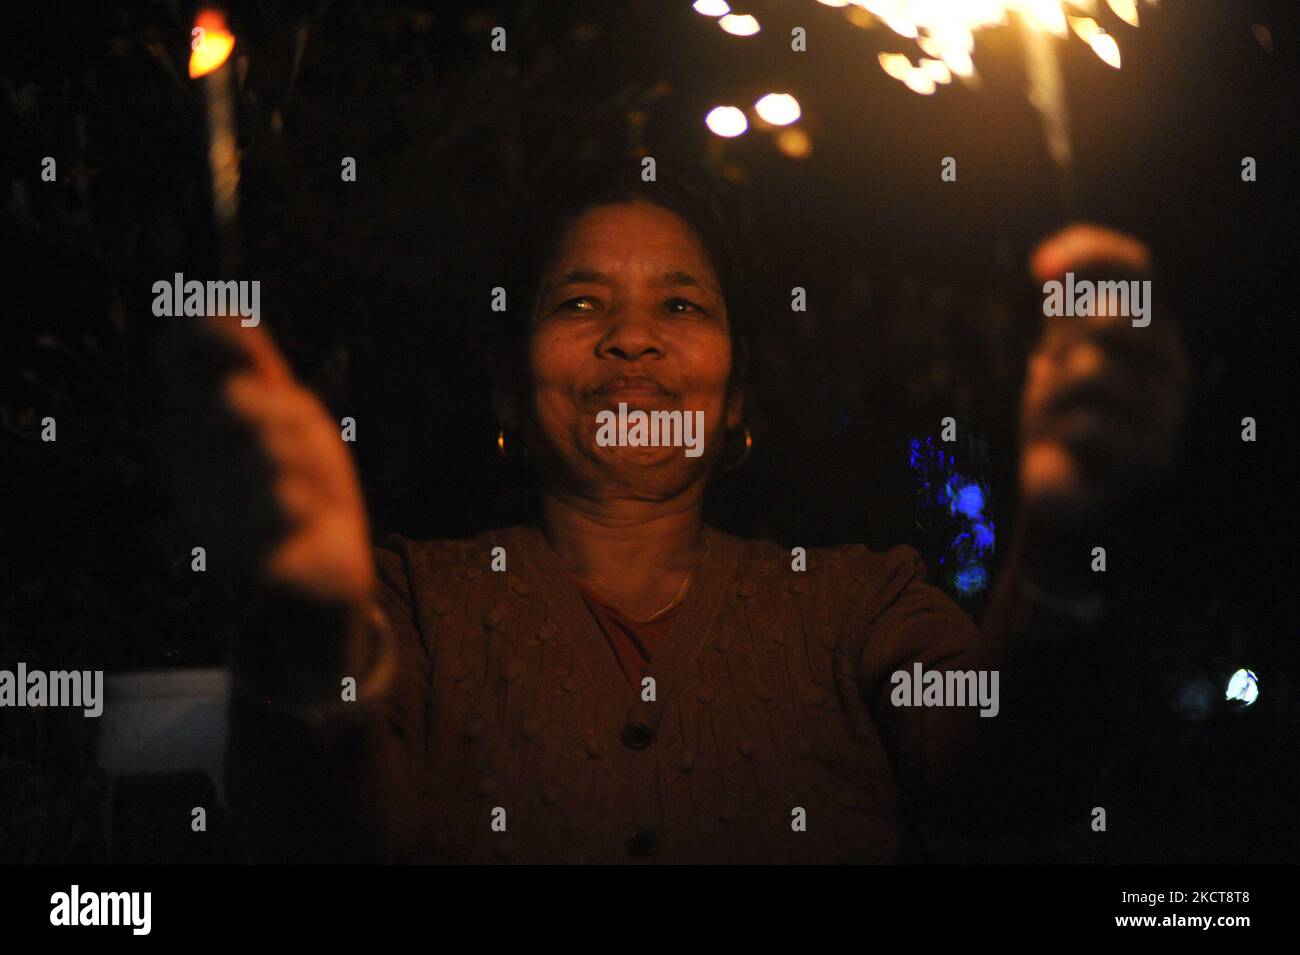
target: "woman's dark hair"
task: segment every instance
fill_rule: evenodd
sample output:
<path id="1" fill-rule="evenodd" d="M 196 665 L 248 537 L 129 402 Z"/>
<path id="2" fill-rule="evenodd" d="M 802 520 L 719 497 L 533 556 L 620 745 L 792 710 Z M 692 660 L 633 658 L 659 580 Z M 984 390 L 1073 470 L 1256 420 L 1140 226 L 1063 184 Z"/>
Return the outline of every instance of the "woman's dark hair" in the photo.
<path id="1" fill-rule="evenodd" d="M 665 156 L 656 158 L 655 180 L 643 181 L 641 160 L 630 157 L 620 161 L 567 169 L 550 177 L 521 203 L 511 246 L 511 279 L 506 313 L 493 313 L 491 334 L 483 336 L 490 372 L 498 386 L 517 402 L 527 381 L 526 350 L 541 279 L 563 235 L 576 219 L 593 208 L 642 200 L 675 213 L 697 233 L 716 273 L 727 306 L 733 353 L 731 389 L 742 387 L 748 359 L 747 334 L 755 317 L 751 302 L 753 273 L 748 242 L 753 233 L 747 207 L 733 186 L 699 166 Z"/>

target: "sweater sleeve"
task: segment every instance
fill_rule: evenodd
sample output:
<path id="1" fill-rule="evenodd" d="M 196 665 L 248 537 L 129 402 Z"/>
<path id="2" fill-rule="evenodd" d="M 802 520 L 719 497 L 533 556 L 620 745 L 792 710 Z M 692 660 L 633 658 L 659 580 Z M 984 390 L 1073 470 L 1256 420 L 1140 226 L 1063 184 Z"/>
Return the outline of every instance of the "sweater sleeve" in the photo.
<path id="1" fill-rule="evenodd" d="M 1099 767 L 1104 726 L 1105 645 L 1079 636 L 1067 641 L 1043 639 L 1020 619 L 1014 632 L 1005 622 L 1007 614 L 982 632 L 945 593 L 925 581 L 925 565 L 912 547 L 897 547 L 883 554 L 870 554 L 857 606 L 863 639 L 857 659 L 857 685 L 889 752 L 905 805 L 916 818 L 936 828 L 979 838 L 1056 827 L 1088 818 L 1090 785 Z M 968 705 L 915 706 L 925 687 L 913 687 L 919 663 L 921 673 L 961 671 L 972 671 L 991 690 L 992 703 L 966 701 Z"/>
<path id="2" fill-rule="evenodd" d="M 379 583 L 372 602 L 365 607 L 323 607 L 286 594 L 268 595 L 245 628 L 234 657 L 226 767 L 228 807 L 239 853 L 251 862 L 390 861 L 417 840 L 418 808 L 426 756 L 430 658 L 416 623 L 404 559 L 385 545 L 374 550 Z"/>

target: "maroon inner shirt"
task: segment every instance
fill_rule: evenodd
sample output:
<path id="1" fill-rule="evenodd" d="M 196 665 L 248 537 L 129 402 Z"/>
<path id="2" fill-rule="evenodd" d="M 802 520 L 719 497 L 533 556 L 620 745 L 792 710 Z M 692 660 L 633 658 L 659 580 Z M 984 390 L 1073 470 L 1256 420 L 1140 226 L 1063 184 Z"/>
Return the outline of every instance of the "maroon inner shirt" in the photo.
<path id="1" fill-rule="evenodd" d="M 666 640 L 674 619 L 681 605 L 650 622 L 635 622 L 601 599 L 599 595 L 575 577 L 574 581 L 616 656 L 621 667 L 633 688 L 639 688 L 651 658 L 660 650 Z"/>

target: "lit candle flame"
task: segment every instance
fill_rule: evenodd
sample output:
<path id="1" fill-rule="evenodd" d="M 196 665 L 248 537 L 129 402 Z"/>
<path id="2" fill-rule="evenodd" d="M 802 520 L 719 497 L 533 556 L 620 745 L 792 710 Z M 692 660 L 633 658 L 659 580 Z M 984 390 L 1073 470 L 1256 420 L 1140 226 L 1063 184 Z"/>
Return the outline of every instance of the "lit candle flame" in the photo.
<path id="1" fill-rule="evenodd" d="M 217 10 L 203 10 L 197 16 L 192 34 L 194 39 L 188 69 L 190 78 L 201 77 L 221 67 L 229 57 L 235 44 L 235 39 L 228 29 L 223 15 Z"/>
<path id="2" fill-rule="evenodd" d="M 212 183 L 213 213 L 217 236 L 217 246 L 223 271 L 231 271 L 238 258 L 237 219 L 239 175 L 239 161 L 236 106 L 232 91 L 234 76 L 226 65 L 236 41 L 227 26 L 224 15 L 215 9 L 204 9 L 199 13 L 192 31 L 192 54 L 188 71 L 192 78 L 201 78 L 205 97 L 209 140 L 209 165 Z"/>

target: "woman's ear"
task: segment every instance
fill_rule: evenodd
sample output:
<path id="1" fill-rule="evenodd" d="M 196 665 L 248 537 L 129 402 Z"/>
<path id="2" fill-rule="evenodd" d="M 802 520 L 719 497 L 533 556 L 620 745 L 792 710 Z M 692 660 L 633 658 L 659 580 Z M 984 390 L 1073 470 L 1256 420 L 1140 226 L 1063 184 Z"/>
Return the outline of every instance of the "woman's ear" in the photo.
<path id="1" fill-rule="evenodd" d="M 518 402 L 518 387 L 508 368 L 509 363 L 501 358 L 499 354 L 489 359 L 490 397 L 494 413 L 501 428 L 509 430 L 518 428 L 521 420 Z"/>
<path id="2" fill-rule="evenodd" d="M 743 391 L 739 388 L 735 388 L 728 396 L 726 406 L 726 426 L 728 430 L 740 427 L 743 421 L 744 403 Z"/>
<path id="3" fill-rule="evenodd" d="M 503 391 L 494 377 L 490 390 L 491 402 L 495 416 L 501 428 L 509 430 L 517 427 L 518 420 L 515 412 L 514 403 Z"/>

